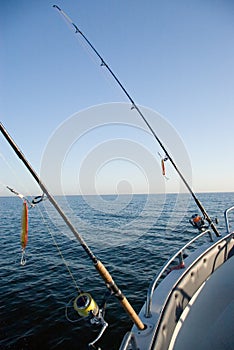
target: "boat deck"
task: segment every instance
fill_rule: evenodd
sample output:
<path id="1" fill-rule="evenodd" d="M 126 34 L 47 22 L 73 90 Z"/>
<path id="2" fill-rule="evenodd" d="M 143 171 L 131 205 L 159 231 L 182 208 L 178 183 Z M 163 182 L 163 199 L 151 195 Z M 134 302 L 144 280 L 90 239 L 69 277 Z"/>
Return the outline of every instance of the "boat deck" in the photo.
<path id="1" fill-rule="evenodd" d="M 197 349 L 201 350 L 206 349 L 218 350 L 222 349 L 229 350 L 234 349 L 233 337 L 234 331 L 234 272 L 234 255 L 221 266 L 217 269 L 203 285 L 198 292 L 191 300 L 181 316 L 177 329 L 175 331 L 176 338 L 174 346 L 171 346 L 170 349 L 178 350 L 191 349 L 189 350 Z"/>

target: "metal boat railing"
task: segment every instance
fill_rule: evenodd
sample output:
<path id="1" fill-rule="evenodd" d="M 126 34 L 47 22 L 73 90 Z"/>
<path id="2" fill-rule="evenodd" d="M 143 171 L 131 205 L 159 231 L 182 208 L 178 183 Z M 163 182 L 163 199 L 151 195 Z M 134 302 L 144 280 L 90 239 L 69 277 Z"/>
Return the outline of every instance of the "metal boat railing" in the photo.
<path id="1" fill-rule="evenodd" d="M 119 350 L 128 350 L 131 345 L 131 350 L 138 350 L 138 349 L 135 337 L 133 333 L 131 332 L 127 332 L 122 342 L 122 344 Z"/>
<path id="2" fill-rule="evenodd" d="M 208 229 L 202 232 L 187 243 L 169 259 L 164 265 L 161 270 L 155 277 L 150 284 L 147 294 L 146 305 L 145 311 L 145 315 L 146 319 L 151 317 L 151 313 L 152 299 L 154 291 L 163 275 L 174 260 L 179 257 L 183 255 L 184 250 L 186 249 L 197 240 L 201 238 L 203 236 L 207 234 L 208 234 L 212 242 L 212 238 L 211 231 Z"/>
<path id="3" fill-rule="evenodd" d="M 229 221 L 228 214 L 230 211 L 234 210 L 234 206 L 231 207 L 225 210 L 224 214 L 226 227 L 228 233 L 229 233 L 231 232 L 230 227 Z"/>

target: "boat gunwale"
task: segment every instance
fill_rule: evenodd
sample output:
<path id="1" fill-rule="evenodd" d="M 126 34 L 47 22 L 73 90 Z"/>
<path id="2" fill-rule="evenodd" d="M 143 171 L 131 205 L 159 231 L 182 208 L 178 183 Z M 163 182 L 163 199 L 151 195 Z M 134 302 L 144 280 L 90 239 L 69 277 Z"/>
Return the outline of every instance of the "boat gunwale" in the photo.
<path id="1" fill-rule="evenodd" d="M 191 270 L 195 269 L 198 264 L 203 260 L 204 261 L 205 257 L 211 252 L 212 256 L 208 258 L 213 260 L 213 267 L 210 274 L 207 274 L 206 278 L 198 283 L 198 286 L 193 292 L 190 299 L 207 279 L 213 274 L 218 267 L 225 263 L 226 260 L 228 260 L 228 254 L 233 247 L 234 246 L 234 242 L 232 242 L 229 252 L 227 247 L 232 240 L 234 240 L 234 232 L 231 232 L 220 238 L 212 244 L 192 262 L 189 265 L 183 273 L 179 277 L 169 293 L 166 298 L 161 310 L 155 329 L 154 339 L 152 344 L 149 350 L 161 349 L 159 350 L 165 349 L 164 350 L 168 349 L 168 345 L 170 344 L 171 336 L 169 342 L 167 337 L 167 342 L 166 346 L 160 346 L 159 336 L 164 332 L 160 332 L 161 328 L 165 329 L 165 325 L 161 326 L 168 311 L 170 301 L 172 302 L 173 294 L 178 293 L 179 286 L 186 278 L 191 273 Z M 221 253 L 224 254 L 223 258 L 219 264 L 218 259 Z M 181 315 L 185 308 L 188 304 L 189 300 L 186 301 L 188 302 L 183 304 L 183 310 L 181 310 Z M 201 267 L 198 267 L 199 277 L 201 276 Z M 173 334 L 175 327 L 172 330 L 171 335 Z M 221 248 L 220 244 L 224 242 Z M 217 255 L 215 251 L 217 247 Z M 176 325 L 178 321 L 173 325 L 176 326 Z M 177 304 L 179 299 L 177 298 Z M 157 338 L 157 344 L 155 343 Z M 208 270 L 208 268 L 205 269 Z"/>
<path id="2" fill-rule="evenodd" d="M 234 232 L 226 233 L 225 236 L 217 237 L 214 242 L 205 243 L 197 248 L 185 261 L 187 266 L 183 269 L 171 271 L 171 273 L 163 279 L 155 289 L 153 294 L 152 305 L 155 306 L 155 301 L 158 301 L 159 296 L 165 295 L 161 304 L 156 306 L 156 311 L 154 310 L 151 317 L 146 318 L 144 313 L 145 303 L 143 306 L 139 314 L 143 321 L 151 329 L 139 331 L 134 325 L 128 337 L 123 339 L 120 349 L 129 349 L 134 350 L 134 347 L 128 347 L 133 345 L 132 341 L 134 338 L 134 345 L 136 341 L 138 350 L 167 350 L 176 325 L 178 321 L 174 323 L 174 327 L 171 331 L 171 335 L 167 344 L 163 344 L 158 340 L 160 336 L 164 332 L 161 328 L 165 315 L 168 310 L 168 305 L 170 302 L 175 303 L 172 299 L 175 292 L 176 294 L 176 289 L 182 281 L 186 279 L 186 278 L 196 266 L 200 262 L 210 253 L 213 255 L 208 258 L 213 262 L 213 267 L 210 271 L 199 284 L 192 294 L 190 299 L 207 279 L 214 273 L 216 269 L 224 263 L 229 258 L 228 254 L 234 245 L 234 242 L 231 242 L 234 239 Z M 223 258 L 217 264 L 217 260 L 223 251 Z M 188 300 L 183 306 L 181 314 L 190 301 Z M 170 284 L 165 285 L 165 281 L 168 281 L 168 277 Z M 226 248 L 231 243 L 230 249 Z M 126 340 L 129 340 L 128 344 L 126 344 Z M 165 291 L 168 287 L 169 291 Z M 223 242 L 222 246 L 219 245 Z"/>

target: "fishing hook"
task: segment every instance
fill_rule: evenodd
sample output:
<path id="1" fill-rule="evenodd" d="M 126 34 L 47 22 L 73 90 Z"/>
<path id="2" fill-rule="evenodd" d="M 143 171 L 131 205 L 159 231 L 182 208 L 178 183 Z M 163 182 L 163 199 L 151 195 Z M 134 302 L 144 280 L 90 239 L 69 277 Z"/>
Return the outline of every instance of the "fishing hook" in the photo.
<path id="1" fill-rule="evenodd" d="M 26 250 L 22 249 L 21 263 L 22 267 L 23 266 L 26 264 L 25 251 Z"/>

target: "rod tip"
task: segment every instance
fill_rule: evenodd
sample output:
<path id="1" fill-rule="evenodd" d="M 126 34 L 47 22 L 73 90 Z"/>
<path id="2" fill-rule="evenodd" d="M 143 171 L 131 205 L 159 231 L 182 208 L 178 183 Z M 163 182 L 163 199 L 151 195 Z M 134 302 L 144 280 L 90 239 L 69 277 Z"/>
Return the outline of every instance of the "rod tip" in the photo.
<path id="1" fill-rule="evenodd" d="M 58 9 L 60 11 L 61 11 L 61 7 L 60 9 L 57 5 L 53 5 L 52 7 Z"/>

